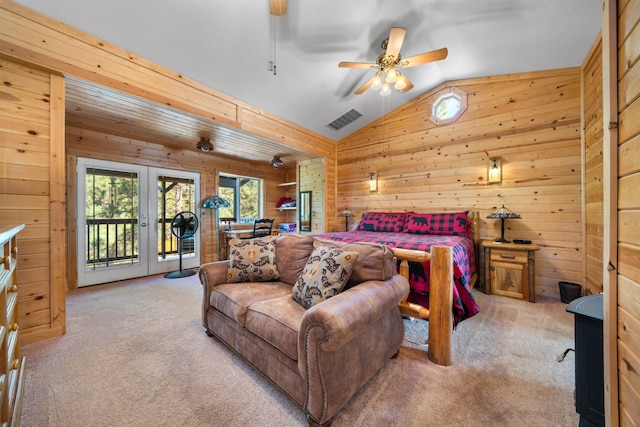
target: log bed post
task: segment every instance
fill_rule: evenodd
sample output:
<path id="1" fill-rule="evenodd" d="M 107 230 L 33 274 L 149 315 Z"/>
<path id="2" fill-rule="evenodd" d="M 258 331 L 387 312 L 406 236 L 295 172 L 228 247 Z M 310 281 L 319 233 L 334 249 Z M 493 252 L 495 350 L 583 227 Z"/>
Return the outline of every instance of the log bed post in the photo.
<path id="1" fill-rule="evenodd" d="M 430 248 L 431 254 L 429 304 L 430 311 L 429 318 L 428 358 L 433 362 L 440 365 L 448 366 L 452 365 L 452 351 L 453 315 L 452 311 L 453 299 L 453 270 L 452 251 L 451 247 L 434 246 Z"/>
<path id="2" fill-rule="evenodd" d="M 407 301 L 407 297 L 400 304 L 400 311 L 409 316 L 429 321 L 428 357 L 433 362 L 440 365 L 448 366 L 452 365 L 453 303 L 453 255 L 451 247 L 435 246 L 430 248 L 430 253 L 422 251 L 392 248 L 395 256 L 400 262 L 400 274 L 409 279 L 409 267 L 408 262 L 423 262 L 430 261 L 430 276 L 429 309 Z"/>

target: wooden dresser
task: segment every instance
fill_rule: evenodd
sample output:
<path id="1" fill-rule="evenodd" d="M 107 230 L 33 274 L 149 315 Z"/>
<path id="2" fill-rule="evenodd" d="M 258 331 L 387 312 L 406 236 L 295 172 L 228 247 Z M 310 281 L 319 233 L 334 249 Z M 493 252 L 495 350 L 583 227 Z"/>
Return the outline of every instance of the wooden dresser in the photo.
<path id="1" fill-rule="evenodd" d="M 0 228 L 0 259 L 2 263 L 0 271 L 0 341 L 1 345 L 0 356 L 0 392 L 1 406 L 0 421 L 1 425 L 14 426 L 19 425 L 24 385 L 24 373 L 25 359 L 20 357 L 20 352 L 18 330 L 18 296 L 17 273 L 17 257 L 18 251 L 16 235 L 23 229 L 25 225 L 20 225 L 12 228 Z"/>

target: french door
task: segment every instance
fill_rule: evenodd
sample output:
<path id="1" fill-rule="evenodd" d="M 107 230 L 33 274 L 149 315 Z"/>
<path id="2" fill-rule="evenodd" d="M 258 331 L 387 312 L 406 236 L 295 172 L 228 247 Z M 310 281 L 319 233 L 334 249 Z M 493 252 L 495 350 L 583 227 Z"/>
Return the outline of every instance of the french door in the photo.
<path id="1" fill-rule="evenodd" d="M 78 158 L 77 200 L 78 212 L 77 236 L 78 286 L 84 286 L 178 270 L 180 266 L 179 257 L 182 253 L 182 268 L 193 268 L 199 266 L 199 233 L 188 239 L 180 240 L 172 233 L 171 222 L 174 216 L 180 212 L 189 211 L 197 214 L 196 203 L 199 198 L 199 173 L 187 172 L 82 158 Z"/>

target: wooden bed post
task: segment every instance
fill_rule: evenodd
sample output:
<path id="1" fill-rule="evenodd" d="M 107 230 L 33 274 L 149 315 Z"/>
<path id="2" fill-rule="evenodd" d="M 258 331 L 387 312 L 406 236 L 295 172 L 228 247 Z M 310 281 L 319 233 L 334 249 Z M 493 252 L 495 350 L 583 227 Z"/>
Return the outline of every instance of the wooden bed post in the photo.
<path id="1" fill-rule="evenodd" d="M 452 362 L 452 349 L 453 317 L 452 309 L 453 301 L 453 256 L 451 247 L 432 246 L 430 250 L 431 254 L 429 304 L 429 341 L 428 356 L 431 361 L 439 365 L 450 366 Z"/>

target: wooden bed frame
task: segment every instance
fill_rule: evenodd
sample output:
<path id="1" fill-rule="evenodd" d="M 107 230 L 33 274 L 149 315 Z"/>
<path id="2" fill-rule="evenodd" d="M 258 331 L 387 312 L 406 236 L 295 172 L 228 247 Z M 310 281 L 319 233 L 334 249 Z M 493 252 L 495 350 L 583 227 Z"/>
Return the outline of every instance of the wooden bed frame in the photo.
<path id="1" fill-rule="evenodd" d="M 432 246 L 429 252 L 391 248 L 400 263 L 400 272 L 404 277 L 409 278 L 409 267 L 408 262 L 423 262 L 430 261 L 430 278 L 429 309 L 407 301 L 407 297 L 400 305 L 400 311 L 408 316 L 429 321 L 428 356 L 431 361 L 440 365 L 450 366 L 452 362 L 453 304 L 453 256 L 451 247 L 441 246 Z M 478 263 L 480 234 L 479 229 L 479 213 L 470 211 L 467 218 L 471 222 L 473 239 L 475 243 L 475 256 L 476 272 L 471 279 L 470 288 L 474 287 L 477 281 L 479 269 Z"/>

